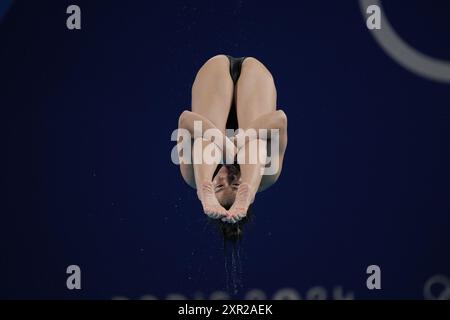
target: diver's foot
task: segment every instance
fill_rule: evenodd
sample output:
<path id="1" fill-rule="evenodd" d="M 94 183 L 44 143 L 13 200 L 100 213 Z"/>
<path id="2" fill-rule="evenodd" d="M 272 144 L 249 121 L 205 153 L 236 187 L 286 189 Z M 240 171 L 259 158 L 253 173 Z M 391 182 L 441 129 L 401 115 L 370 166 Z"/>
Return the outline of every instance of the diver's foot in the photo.
<path id="1" fill-rule="evenodd" d="M 253 197 L 253 193 L 248 183 L 243 183 L 239 185 L 234 203 L 228 211 L 227 217 L 222 218 L 222 221 L 227 222 L 234 223 L 244 218 L 247 214 L 248 209 L 252 201 Z"/>
<path id="2" fill-rule="evenodd" d="M 216 219 L 224 217 L 227 215 L 226 209 L 222 207 L 218 201 L 215 195 L 214 188 L 212 182 L 205 182 L 200 186 L 199 193 L 199 197 L 201 201 L 203 208 L 204 213 L 210 217 Z"/>

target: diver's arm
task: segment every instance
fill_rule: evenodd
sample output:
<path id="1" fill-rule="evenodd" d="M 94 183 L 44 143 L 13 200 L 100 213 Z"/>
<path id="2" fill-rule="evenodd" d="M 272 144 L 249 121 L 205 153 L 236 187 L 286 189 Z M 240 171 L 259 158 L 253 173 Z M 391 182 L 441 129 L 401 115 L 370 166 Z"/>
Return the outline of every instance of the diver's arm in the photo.
<path id="1" fill-rule="evenodd" d="M 180 163 L 180 168 L 181 174 L 185 182 L 191 187 L 195 189 L 197 188 L 195 180 L 194 170 L 192 162 L 191 164 Z"/>
<path id="2" fill-rule="evenodd" d="M 207 130 L 212 129 L 216 129 L 216 131 L 220 136 L 221 141 L 222 139 L 222 144 L 215 142 L 217 141 L 212 141 L 219 147 L 222 152 L 226 149 L 226 153 L 230 155 L 231 159 L 234 158 L 235 154 L 237 153 L 237 149 L 227 136 L 222 133 L 211 121 L 199 114 L 189 111 L 183 111 L 179 118 L 179 128 L 187 129 L 190 133 L 192 138 L 194 138 L 194 125 L 196 121 L 202 122 L 202 132 L 200 132 L 202 136 Z"/>
<path id="3" fill-rule="evenodd" d="M 179 118 L 178 127 L 181 128 L 187 129 L 190 133 L 193 138 L 194 134 L 194 121 L 198 121 L 202 122 L 202 130 L 201 135 L 205 131 L 209 129 L 216 129 L 216 128 L 212 122 L 199 114 L 189 111 L 188 112 L 187 110 L 182 112 Z"/>
<path id="4" fill-rule="evenodd" d="M 243 147 L 249 137 L 249 141 L 255 139 L 270 140 L 271 138 L 271 129 L 279 129 L 279 136 L 280 154 L 283 155 L 287 145 L 287 117 L 285 113 L 281 110 L 276 110 L 276 111 L 260 116 L 250 123 L 250 125 L 246 128 L 239 129 L 237 134 L 233 140 L 239 151 Z M 246 134 L 245 131 L 249 129 L 254 129 L 255 135 Z M 266 135 L 261 135 L 260 129 L 264 129 L 268 131 Z"/>
<path id="5" fill-rule="evenodd" d="M 273 112 L 268 113 L 261 116 L 252 121 L 248 127 L 242 129 L 254 129 L 258 132 L 259 129 L 265 129 L 269 130 L 274 129 L 280 129 L 280 137 L 287 128 L 287 117 L 283 110 L 280 109 Z M 264 139 L 264 137 L 257 137 L 260 139 Z"/>

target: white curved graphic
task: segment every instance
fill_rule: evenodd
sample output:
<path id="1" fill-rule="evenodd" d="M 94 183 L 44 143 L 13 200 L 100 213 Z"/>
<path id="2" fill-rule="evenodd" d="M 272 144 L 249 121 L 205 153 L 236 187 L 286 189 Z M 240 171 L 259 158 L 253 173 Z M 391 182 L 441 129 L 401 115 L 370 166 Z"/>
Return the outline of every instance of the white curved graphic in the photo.
<path id="1" fill-rule="evenodd" d="M 448 61 L 437 59 L 426 55 L 413 48 L 402 39 L 395 31 L 387 19 L 385 14 L 382 8 L 381 1 L 377 0 L 359 0 L 360 5 L 364 18 L 367 19 L 367 15 L 366 10 L 368 6 L 373 5 L 379 6 L 381 10 L 381 30 L 370 30 L 375 39 L 388 55 L 405 68 L 414 73 L 430 80 L 446 83 L 450 83 L 450 62 Z"/>
<path id="2" fill-rule="evenodd" d="M 450 300 L 450 279 L 444 275 L 437 274 L 428 279 L 424 286 L 424 295 L 425 299 L 432 300 Z"/>

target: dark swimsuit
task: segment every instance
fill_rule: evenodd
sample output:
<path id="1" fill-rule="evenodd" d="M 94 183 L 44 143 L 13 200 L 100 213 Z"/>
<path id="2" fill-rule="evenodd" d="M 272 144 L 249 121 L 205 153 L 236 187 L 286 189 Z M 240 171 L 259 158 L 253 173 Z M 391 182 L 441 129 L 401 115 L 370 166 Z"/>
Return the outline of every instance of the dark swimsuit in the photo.
<path id="1" fill-rule="evenodd" d="M 227 55 L 228 58 L 230 62 L 230 74 L 234 84 L 236 87 L 236 85 L 241 73 L 242 64 L 246 57 L 235 58 Z M 229 114 L 227 119 L 226 128 L 229 129 L 238 129 L 238 123 L 236 107 L 235 95 L 233 93 L 233 97 L 231 106 Z"/>

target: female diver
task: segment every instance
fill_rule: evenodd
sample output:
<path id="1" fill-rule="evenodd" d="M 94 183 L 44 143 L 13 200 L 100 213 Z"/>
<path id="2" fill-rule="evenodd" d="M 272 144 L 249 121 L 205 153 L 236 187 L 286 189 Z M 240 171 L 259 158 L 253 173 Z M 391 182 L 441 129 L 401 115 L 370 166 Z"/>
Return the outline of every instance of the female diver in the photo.
<path id="1" fill-rule="evenodd" d="M 229 156 L 239 159 L 240 154 L 244 152 L 242 160 L 237 164 L 220 164 L 224 161 L 215 161 L 211 163 L 190 161 L 190 163 L 180 163 L 181 174 L 186 182 L 197 190 L 197 194 L 205 213 L 211 218 L 220 219 L 225 223 L 234 224 L 246 218 L 248 210 L 254 200 L 256 193 L 267 188 L 276 182 L 281 172 L 287 141 L 287 119 L 284 111 L 276 109 L 276 90 L 272 75 L 260 61 L 251 57 L 235 58 L 225 55 L 217 55 L 206 62 L 198 72 L 192 87 L 192 102 L 191 111 L 183 111 L 179 118 L 179 128 L 188 130 L 194 138 L 194 121 L 201 121 L 202 130 L 218 129 L 224 142 L 216 145 L 215 140 L 200 137 L 192 141 L 192 158 L 198 156 L 193 145 L 200 144 L 196 150 L 203 150 L 210 146 L 224 158 Z M 271 149 L 272 137 L 258 134 L 240 144 L 237 137 L 227 137 L 225 129 L 254 129 L 259 132 L 263 129 L 279 129 L 279 149 L 270 155 L 270 160 L 278 169 L 270 175 L 263 174 L 268 156 L 267 151 Z M 253 162 L 248 159 L 255 150 L 255 145 L 258 153 L 264 155 Z"/>

